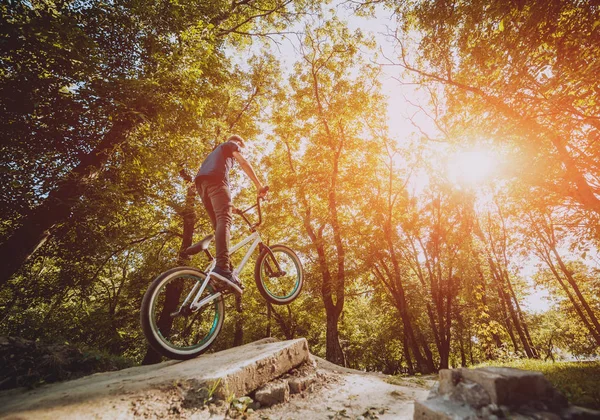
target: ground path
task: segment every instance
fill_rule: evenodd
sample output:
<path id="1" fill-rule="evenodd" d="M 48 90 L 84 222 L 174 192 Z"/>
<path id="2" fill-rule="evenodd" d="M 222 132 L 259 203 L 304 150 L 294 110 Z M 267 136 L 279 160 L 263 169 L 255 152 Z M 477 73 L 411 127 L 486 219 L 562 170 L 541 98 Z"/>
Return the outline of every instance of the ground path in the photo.
<path id="1" fill-rule="evenodd" d="M 376 373 L 367 373 L 343 368 L 310 355 L 305 339 L 281 342 L 264 340 L 217 353 L 209 354 L 185 362 L 171 361 L 151 366 L 143 366 L 88 376 L 76 380 L 44 386 L 31 390 L 13 390 L 0 393 L 0 418 L 21 419 L 93 418 L 102 419 L 159 418 L 219 419 L 232 417 L 254 419 L 407 419 L 412 418 L 414 400 L 424 400 L 433 381 L 420 379 L 399 379 Z M 227 408 L 232 395 L 245 395 L 266 383 L 298 367 L 310 367 L 318 379 L 309 390 L 291 396 L 289 402 L 261 408 L 244 415 Z"/>
<path id="2" fill-rule="evenodd" d="M 398 419 L 412 419 L 414 408 L 414 401 L 426 399 L 429 387 L 435 382 L 431 378 L 425 379 L 406 378 L 400 381 L 383 374 L 361 372 L 354 370 L 341 368 L 322 359 L 312 357 L 317 361 L 318 370 L 326 379 L 311 393 L 293 396 L 290 402 L 259 411 L 256 418 L 266 417 L 274 420 L 301 419 Z"/>

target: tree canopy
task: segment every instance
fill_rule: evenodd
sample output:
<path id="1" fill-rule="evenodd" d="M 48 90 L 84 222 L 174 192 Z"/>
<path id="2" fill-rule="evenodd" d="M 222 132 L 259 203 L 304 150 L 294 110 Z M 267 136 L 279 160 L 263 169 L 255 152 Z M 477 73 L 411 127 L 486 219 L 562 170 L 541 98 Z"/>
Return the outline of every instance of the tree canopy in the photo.
<path id="1" fill-rule="evenodd" d="M 550 359 L 597 356 L 600 346 L 600 300 L 598 296 L 600 191 L 600 104 L 597 77 L 600 71 L 600 8 L 589 1 L 360 2 L 323 2 L 280 0 L 206 1 L 6 1 L 0 7 L 2 30 L 0 41 L 0 255 L 0 335 L 15 335 L 30 339 L 68 341 L 150 364 L 160 359 L 147 350 L 138 321 L 142 296 L 153 278 L 175 265 L 207 266 L 202 256 L 182 257 L 179 251 L 210 231 L 210 223 L 194 188 L 193 177 L 204 156 L 234 132 L 248 140 L 248 159 L 271 190 L 261 234 L 266 243 L 284 243 L 297 251 L 304 265 L 306 285 L 300 297 L 288 307 L 270 306 L 250 284 L 240 302 L 228 301 L 226 323 L 213 351 L 268 336 L 283 338 L 307 337 L 313 352 L 341 365 L 390 373 L 433 372 L 442 368 L 515 358 Z M 242 208 L 256 197 L 248 181 L 233 170 L 235 205 Z M 387 35 L 369 29 L 373 21 L 386 21 Z M 252 269 L 242 273 L 246 285 L 252 282 Z M 244 226 L 236 222 L 233 234 L 243 235 Z"/>

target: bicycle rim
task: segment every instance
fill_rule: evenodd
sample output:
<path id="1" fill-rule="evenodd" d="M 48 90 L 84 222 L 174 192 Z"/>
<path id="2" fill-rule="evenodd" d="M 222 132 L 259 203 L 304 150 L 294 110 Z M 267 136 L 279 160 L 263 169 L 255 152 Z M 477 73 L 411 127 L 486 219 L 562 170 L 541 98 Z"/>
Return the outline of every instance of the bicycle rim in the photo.
<path id="1" fill-rule="evenodd" d="M 286 249 L 282 248 L 271 248 L 272 255 L 268 252 L 260 263 L 260 281 L 266 293 L 272 298 L 277 301 L 285 301 L 293 297 L 298 293 L 301 286 L 302 274 L 300 263 L 295 255 Z M 278 262 L 276 264 L 273 258 Z"/>
<path id="2" fill-rule="evenodd" d="M 154 336 L 161 346 L 167 350 L 181 356 L 199 354 L 209 347 L 217 336 L 222 325 L 224 313 L 222 299 L 218 298 L 193 312 L 189 307 L 190 300 L 186 306 L 182 307 L 185 299 L 196 284 L 200 285 L 204 279 L 200 276 L 188 273 L 174 274 L 165 278 L 158 286 L 150 305 L 150 324 Z M 215 293 L 214 289 L 208 283 L 199 300 L 201 300 Z"/>

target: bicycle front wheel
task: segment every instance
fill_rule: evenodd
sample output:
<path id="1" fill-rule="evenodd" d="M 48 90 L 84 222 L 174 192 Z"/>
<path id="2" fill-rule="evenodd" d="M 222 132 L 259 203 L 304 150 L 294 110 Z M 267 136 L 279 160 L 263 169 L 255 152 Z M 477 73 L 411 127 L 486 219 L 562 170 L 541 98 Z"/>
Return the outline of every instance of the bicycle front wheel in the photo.
<path id="1" fill-rule="evenodd" d="M 164 356 L 174 359 L 184 360 L 192 358 L 206 351 L 217 337 L 223 324 L 224 316 L 223 296 L 217 292 L 211 283 L 207 284 L 197 302 L 205 302 L 199 309 L 193 308 L 191 304 L 198 293 L 206 277 L 202 271 L 189 267 L 178 267 L 165 272 L 160 275 L 152 282 L 143 299 L 141 313 L 141 323 L 144 334 L 151 347 Z"/>
<path id="2" fill-rule="evenodd" d="M 257 259 L 255 269 L 255 280 L 259 291 L 264 298 L 271 303 L 281 305 L 288 304 L 298 297 L 303 285 L 303 270 L 300 260 L 293 250 L 283 245 L 274 245 L 270 247 L 265 246 Z"/>

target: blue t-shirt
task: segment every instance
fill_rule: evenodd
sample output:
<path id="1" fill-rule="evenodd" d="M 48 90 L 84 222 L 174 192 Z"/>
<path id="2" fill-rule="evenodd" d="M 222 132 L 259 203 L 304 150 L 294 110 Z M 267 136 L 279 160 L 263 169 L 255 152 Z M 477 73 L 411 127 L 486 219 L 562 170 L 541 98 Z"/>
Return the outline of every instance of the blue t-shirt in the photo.
<path id="1" fill-rule="evenodd" d="M 210 179 L 211 181 L 218 182 L 223 182 L 229 186 L 229 173 L 234 163 L 233 152 L 240 152 L 241 150 L 239 145 L 233 141 L 228 141 L 216 147 L 204 160 L 196 176 L 196 178 Z"/>

